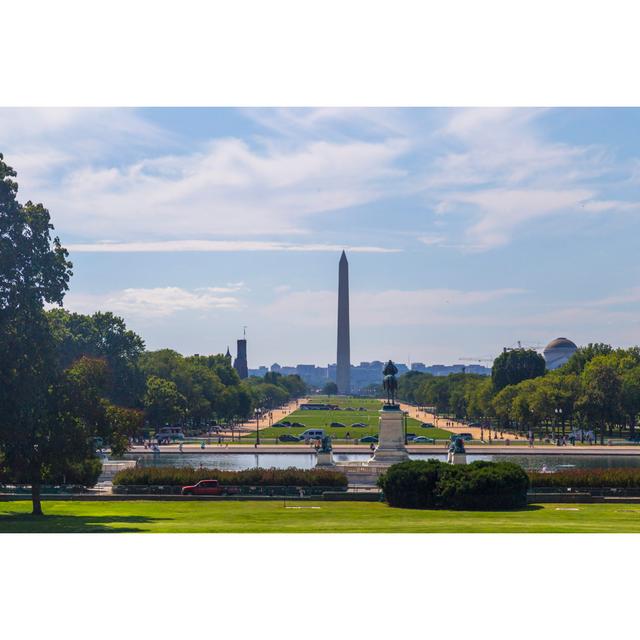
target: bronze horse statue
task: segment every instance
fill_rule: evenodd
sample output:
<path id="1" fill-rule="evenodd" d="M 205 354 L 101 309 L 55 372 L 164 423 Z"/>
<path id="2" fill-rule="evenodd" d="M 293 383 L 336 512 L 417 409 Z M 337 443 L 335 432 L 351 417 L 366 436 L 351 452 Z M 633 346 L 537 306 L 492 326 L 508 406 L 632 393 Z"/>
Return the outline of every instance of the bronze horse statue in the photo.
<path id="1" fill-rule="evenodd" d="M 383 372 L 383 387 L 387 394 L 387 404 L 391 405 L 395 405 L 395 397 L 398 386 L 397 380 L 395 376 L 398 372 L 397 368 L 390 359 L 385 366 Z"/>

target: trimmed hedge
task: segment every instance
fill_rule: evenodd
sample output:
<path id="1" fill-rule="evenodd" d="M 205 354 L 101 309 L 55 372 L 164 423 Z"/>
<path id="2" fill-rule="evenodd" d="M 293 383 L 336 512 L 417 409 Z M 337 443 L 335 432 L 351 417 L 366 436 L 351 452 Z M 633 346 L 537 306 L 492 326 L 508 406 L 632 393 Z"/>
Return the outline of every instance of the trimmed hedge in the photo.
<path id="1" fill-rule="evenodd" d="M 558 487 L 565 488 L 569 487 L 582 488 L 640 488 L 640 469 L 630 468 L 617 468 L 613 469 L 570 469 L 552 473 L 529 472 L 531 486 L 535 488 L 552 487 Z"/>
<path id="2" fill-rule="evenodd" d="M 462 509 L 513 508 L 525 506 L 527 502 L 527 492 L 529 485 L 529 477 L 519 465 L 506 462 L 495 463 L 479 461 L 466 465 L 452 465 L 434 460 L 421 461 L 415 460 L 403 462 L 392 466 L 378 479 L 378 485 L 383 490 L 385 498 L 390 506 L 397 507 L 430 509 L 439 508 Z"/>
<path id="3" fill-rule="evenodd" d="M 281 469 L 269 469 L 257 468 L 240 471 L 229 471 L 213 469 L 185 467 L 136 467 L 119 471 L 113 479 L 113 485 L 151 485 L 180 486 L 191 485 L 201 480 L 208 479 L 217 479 L 221 485 L 230 486 L 282 486 L 311 487 L 316 486 L 342 488 L 347 487 L 347 478 L 344 474 L 335 471 L 320 469 L 303 470 L 295 468 Z"/>

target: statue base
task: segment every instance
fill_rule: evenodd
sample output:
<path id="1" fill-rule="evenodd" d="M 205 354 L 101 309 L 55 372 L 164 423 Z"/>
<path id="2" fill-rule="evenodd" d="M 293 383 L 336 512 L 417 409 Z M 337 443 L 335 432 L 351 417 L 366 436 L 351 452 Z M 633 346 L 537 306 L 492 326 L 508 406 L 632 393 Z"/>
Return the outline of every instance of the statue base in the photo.
<path id="1" fill-rule="evenodd" d="M 317 458 L 316 467 L 334 467 L 336 466 L 334 461 L 332 452 L 317 452 Z"/>
<path id="2" fill-rule="evenodd" d="M 466 453 L 449 453 L 448 455 L 447 462 L 450 464 L 462 464 L 467 465 L 467 460 Z"/>
<path id="3" fill-rule="evenodd" d="M 379 443 L 370 462 L 373 463 L 393 464 L 399 462 L 410 459 L 405 446 L 404 421 L 404 416 L 398 405 L 392 405 L 386 404 L 380 412 Z"/>

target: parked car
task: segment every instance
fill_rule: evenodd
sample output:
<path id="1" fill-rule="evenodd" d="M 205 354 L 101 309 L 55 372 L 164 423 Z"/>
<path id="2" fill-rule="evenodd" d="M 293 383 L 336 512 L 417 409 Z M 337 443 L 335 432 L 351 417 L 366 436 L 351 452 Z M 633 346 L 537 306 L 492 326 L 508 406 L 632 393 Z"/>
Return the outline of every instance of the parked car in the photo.
<path id="1" fill-rule="evenodd" d="M 277 423 L 273 425 L 273 427 L 282 428 L 289 428 L 289 425 L 286 425 L 282 423 Z"/>
<path id="2" fill-rule="evenodd" d="M 456 434 L 452 434 L 450 439 L 453 440 L 460 438 L 465 441 L 469 441 L 473 439 L 473 438 L 472 434 L 468 433 L 458 433 Z"/>
<path id="3" fill-rule="evenodd" d="M 434 428 L 434 426 L 432 423 L 424 422 L 425 423 L 421 423 L 421 428 Z"/>
<path id="4" fill-rule="evenodd" d="M 367 424 L 359 422 L 360 423 L 355 423 L 351 424 L 351 427 L 360 428 L 366 428 L 367 426 Z"/>
<path id="5" fill-rule="evenodd" d="M 412 444 L 416 443 L 423 444 L 434 444 L 435 440 L 432 438 L 427 437 L 423 436 L 418 436 L 411 440 Z"/>
<path id="6" fill-rule="evenodd" d="M 305 427 L 306 425 L 302 423 L 297 422 L 293 422 L 292 424 L 291 422 L 291 427 Z"/>
<path id="7" fill-rule="evenodd" d="M 346 426 L 342 423 L 337 422 L 333 422 L 329 424 L 331 425 L 329 426 L 334 427 L 344 427 Z"/>
<path id="8" fill-rule="evenodd" d="M 289 427 L 293 425 L 290 423 L 292 422 L 283 420 L 282 422 L 281 420 L 281 424 Z"/>
<path id="9" fill-rule="evenodd" d="M 300 441 L 300 438 L 291 434 L 283 434 L 278 437 L 279 442 L 296 442 Z"/>
<path id="10" fill-rule="evenodd" d="M 202 480 L 193 485 L 182 487 L 181 491 L 182 495 L 220 495 L 223 493 L 223 489 L 219 484 L 218 480 L 212 479 L 210 480 Z"/>
<path id="11" fill-rule="evenodd" d="M 406 441 L 408 442 L 412 442 L 417 436 L 414 434 L 407 434 L 406 437 Z"/>
<path id="12" fill-rule="evenodd" d="M 378 441 L 378 437 L 376 436 L 369 435 L 361 438 L 360 438 L 359 442 L 364 443 L 377 443 Z"/>

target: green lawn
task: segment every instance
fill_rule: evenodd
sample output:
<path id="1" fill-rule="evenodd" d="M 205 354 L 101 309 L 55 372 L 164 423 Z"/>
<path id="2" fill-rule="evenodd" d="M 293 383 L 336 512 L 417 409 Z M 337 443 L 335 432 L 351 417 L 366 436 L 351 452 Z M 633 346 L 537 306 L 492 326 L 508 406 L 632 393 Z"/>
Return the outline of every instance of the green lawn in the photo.
<path id="1" fill-rule="evenodd" d="M 522 510 L 495 512 L 429 511 L 394 509 L 380 503 L 318 502 L 287 502 L 279 501 L 257 502 L 184 502 L 138 501 L 118 502 L 46 501 L 43 506 L 46 516 L 38 518 L 29 515 L 30 502 L 0 502 L 0 533 L 37 532 L 141 532 L 310 533 L 394 533 L 464 532 L 509 533 L 523 532 L 536 533 L 636 533 L 640 532 L 640 508 L 633 505 L 585 504 L 534 505 Z"/>
<path id="2" fill-rule="evenodd" d="M 285 420 L 302 424 L 306 426 L 287 428 L 271 427 L 260 431 L 261 438 L 275 438 L 286 433 L 294 435 L 298 435 L 307 429 L 316 428 L 321 428 L 334 439 L 345 439 L 348 431 L 350 439 L 357 439 L 367 435 L 378 435 L 379 413 L 382 403 L 375 399 L 362 399 L 364 398 L 314 396 L 310 401 L 338 405 L 341 410 L 329 411 L 318 411 L 298 410 L 288 416 Z M 451 432 L 440 429 L 432 428 L 421 428 L 419 421 L 408 417 L 407 424 L 407 432 L 436 439 L 448 440 Z M 346 427 L 329 427 L 332 422 L 342 423 Z M 242 439 L 255 440 L 255 434 L 249 434 Z M 365 423 L 367 427 L 351 427 L 355 423 Z M 348 407 L 357 409 L 361 408 L 365 411 L 356 411 L 344 410 Z"/>

